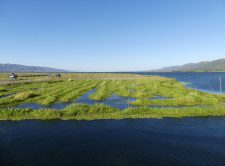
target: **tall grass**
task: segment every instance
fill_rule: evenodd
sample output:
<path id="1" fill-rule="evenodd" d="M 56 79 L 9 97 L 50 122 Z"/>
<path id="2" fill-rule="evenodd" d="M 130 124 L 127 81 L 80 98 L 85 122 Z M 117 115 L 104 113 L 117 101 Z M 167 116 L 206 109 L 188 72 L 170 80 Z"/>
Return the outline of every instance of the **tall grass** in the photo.
<path id="1" fill-rule="evenodd" d="M 23 101 L 37 96 L 38 94 L 33 91 L 23 91 L 25 92 L 21 92 L 15 95 L 14 98 L 16 101 Z"/>
<path id="2" fill-rule="evenodd" d="M 10 109 L 8 108 L 0 109 L 0 120 L 27 120 L 32 119 L 43 120 L 58 119 L 67 120 L 71 119 L 78 120 L 85 120 L 106 119 L 110 119 L 139 118 L 164 118 L 168 117 L 172 118 L 193 117 L 198 117 L 221 116 L 225 116 L 225 107 L 222 105 L 212 106 L 204 108 L 203 107 L 185 108 L 172 108 L 162 109 L 145 107 L 131 108 L 125 109 L 124 112 L 106 105 L 100 104 L 92 105 L 94 106 L 83 104 L 73 104 L 62 110 L 40 109 L 41 110 L 23 109 Z"/>

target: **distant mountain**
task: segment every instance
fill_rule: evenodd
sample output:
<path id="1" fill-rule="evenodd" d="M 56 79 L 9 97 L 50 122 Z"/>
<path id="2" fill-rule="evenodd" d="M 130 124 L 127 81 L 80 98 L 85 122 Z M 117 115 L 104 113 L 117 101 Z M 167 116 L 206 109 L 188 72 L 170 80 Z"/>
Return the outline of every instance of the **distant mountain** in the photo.
<path id="1" fill-rule="evenodd" d="M 0 64 L 0 72 L 68 72 L 68 71 L 61 69 L 52 68 L 48 67 L 32 66 L 28 66 L 16 64 Z"/>
<path id="2" fill-rule="evenodd" d="M 175 66 L 165 67 L 161 69 L 153 70 L 150 71 L 153 72 L 151 71 L 157 72 L 171 72 L 175 71 L 180 72 L 190 71 L 197 72 L 204 72 L 221 71 L 225 71 L 225 59 L 219 59 L 217 60 L 211 61 L 207 61 L 196 63 L 190 63 L 179 66 Z"/>

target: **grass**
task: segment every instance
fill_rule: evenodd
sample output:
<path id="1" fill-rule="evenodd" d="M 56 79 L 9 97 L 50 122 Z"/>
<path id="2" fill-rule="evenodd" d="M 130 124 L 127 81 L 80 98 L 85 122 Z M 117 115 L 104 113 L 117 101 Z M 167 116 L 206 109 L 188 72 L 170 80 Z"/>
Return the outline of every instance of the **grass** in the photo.
<path id="1" fill-rule="evenodd" d="M 133 108 L 129 108 L 122 111 L 119 110 L 106 105 L 100 104 L 92 105 L 94 106 L 83 104 L 73 104 L 62 110 L 42 109 L 38 110 L 26 109 L 15 109 L 5 108 L 0 110 L 0 120 L 51 120 L 55 119 L 66 120 L 83 120 L 106 119 L 120 119 L 131 118 L 135 119 L 140 118 L 172 118 L 195 117 L 199 117 L 220 116 L 225 116 L 225 107 L 221 105 L 216 106 L 212 106 L 205 108 L 200 107 L 190 108 L 166 108 L 168 109 L 156 108 L 143 107 Z"/>
<path id="2" fill-rule="evenodd" d="M 3 92 L 7 92 L 7 89 L 3 88 L 5 87 L 0 87 L 0 93 Z"/>
<path id="3" fill-rule="evenodd" d="M 33 91 L 23 91 L 25 92 L 21 92 L 15 95 L 14 98 L 14 99 L 18 101 L 22 101 L 38 96 L 38 94 Z"/>
<path id="4" fill-rule="evenodd" d="M 172 117 L 207 116 L 224 116 L 225 109 L 223 105 L 225 100 L 225 95 L 218 95 L 205 93 L 191 89 L 187 89 L 184 85 L 174 79 L 156 76 L 145 76 L 129 74 L 106 74 L 63 74 L 61 79 L 52 78 L 48 78 L 44 75 L 23 74 L 18 82 L 11 81 L 7 84 L 3 83 L 0 88 L 0 96 L 9 95 L 9 96 L 0 99 L 0 119 L 4 120 L 25 119 L 98 119 L 135 118 Z M 102 104 L 92 105 L 86 105 L 80 104 L 72 105 L 60 111 L 46 109 L 44 110 L 18 109 L 8 109 L 12 106 L 23 103 L 38 103 L 43 105 L 47 105 L 60 102 L 66 102 L 74 100 L 93 89 L 97 91 L 88 97 L 93 100 L 99 100 L 106 99 L 114 94 L 124 97 L 129 97 L 136 98 L 135 101 L 130 102 L 131 105 L 139 107 L 133 108 L 129 108 L 122 111 Z M 147 106 L 194 106 L 190 108 L 150 108 Z M 163 100 L 157 99 L 151 100 L 157 96 L 161 96 L 166 98 Z M 0 82 L 4 75 L 0 73 Z"/>

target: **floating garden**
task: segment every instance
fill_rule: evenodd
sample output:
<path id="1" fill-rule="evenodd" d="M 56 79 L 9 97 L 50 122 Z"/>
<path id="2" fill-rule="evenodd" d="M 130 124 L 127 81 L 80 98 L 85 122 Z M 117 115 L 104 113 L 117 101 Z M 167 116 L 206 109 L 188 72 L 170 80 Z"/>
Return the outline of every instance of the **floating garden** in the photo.
<path id="1" fill-rule="evenodd" d="M 26 74 L 26 76 L 19 76 L 20 80 L 4 81 L 0 87 L 0 120 L 14 120 L 37 119 L 80 119 L 78 120 L 109 119 L 138 118 L 157 118 L 170 117 L 223 116 L 225 115 L 225 109 L 224 105 L 225 99 L 225 95 L 221 95 L 211 94 L 187 88 L 181 83 L 174 79 L 156 76 L 145 76 L 129 74 L 63 74 L 61 78 L 49 78 L 42 75 L 37 76 Z"/>

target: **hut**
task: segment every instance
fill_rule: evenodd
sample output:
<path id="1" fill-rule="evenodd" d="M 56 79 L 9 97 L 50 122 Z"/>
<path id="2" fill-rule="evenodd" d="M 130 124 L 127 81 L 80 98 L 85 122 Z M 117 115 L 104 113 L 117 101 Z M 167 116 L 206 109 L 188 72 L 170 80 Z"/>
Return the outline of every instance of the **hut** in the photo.
<path id="1" fill-rule="evenodd" d="M 16 79 L 18 77 L 15 73 L 11 73 L 11 75 L 10 73 L 8 77 L 11 79 Z"/>

